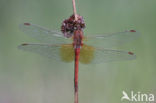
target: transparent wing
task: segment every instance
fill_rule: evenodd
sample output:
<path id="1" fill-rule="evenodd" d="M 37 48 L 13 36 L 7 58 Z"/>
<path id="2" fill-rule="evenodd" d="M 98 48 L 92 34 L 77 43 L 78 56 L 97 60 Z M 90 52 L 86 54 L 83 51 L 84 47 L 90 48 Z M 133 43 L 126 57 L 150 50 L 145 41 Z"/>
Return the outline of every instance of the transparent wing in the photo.
<path id="1" fill-rule="evenodd" d="M 80 62 L 85 64 L 94 63 L 102 63 L 106 62 L 121 61 L 128 60 L 132 60 L 136 58 L 136 55 L 134 53 L 125 51 L 114 50 L 106 49 L 98 49 L 91 46 L 84 45 L 81 50 L 80 53 Z"/>
<path id="2" fill-rule="evenodd" d="M 28 35 L 32 37 L 45 43 L 50 43 L 55 44 L 62 43 L 60 44 L 64 43 L 68 43 L 70 42 L 71 44 L 71 39 L 65 38 L 61 32 L 58 32 L 53 30 L 49 30 L 40 26 L 34 24 L 28 23 L 24 23 L 19 25 L 20 30 L 21 30 Z"/>
<path id="3" fill-rule="evenodd" d="M 133 40 L 137 39 L 139 37 L 140 33 L 134 30 L 130 30 L 130 31 L 121 32 L 115 33 L 104 35 L 88 36 L 84 39 L 84 43 L 90 45 L 98 47 L 107 48 L 113 47 L 119 45 L 124 44 Z"/>
<path id="4" fill-rule="evenodd" d="M 94 63 L 107 62 L 120 61 L 131 60 L 136 59 L 136 55 L 134 53 L 125 51 L 115 50 L 104 49 L 102 50 L 96 50 L 95 53 L 95 57 L 92 62 Z"/>
<path id="5" fill-rule="evenodd" d="M 102 49 L 97 49 L 91 46 L 83 45 L 80 51 L 80 57 L 79 59 L 81 63 L 85 64 L 96 63 L 100 63 L 116 61 L 128 60 L 132 60 L 136 58 L 136 54 L 135 56 L 132 52 L 120 51 L 116 50 Z M 55 60 L 61 62 L 72 62 L 74 59 L 74 49 L 72 44 L 57 45 L 41 44 L 23 44 L 18 47 L 18 48 L 23 50 L 28 51 L 34 52 L 49 58 L 53 60 Z"/>
<path id="6" fill-rule="evenodd" d="M 49 58 L 53 60 L 55 60 L 61 62 L 72 62 L 74 59 L 74 50 L 72 45 L 70 44 L 61 45 L 57 45 L 41 44 L 23 44 L 19 46 L 18 47 L 18 48 L 23 50 L 32 52 L 37 53 L 44 56 Z"/>

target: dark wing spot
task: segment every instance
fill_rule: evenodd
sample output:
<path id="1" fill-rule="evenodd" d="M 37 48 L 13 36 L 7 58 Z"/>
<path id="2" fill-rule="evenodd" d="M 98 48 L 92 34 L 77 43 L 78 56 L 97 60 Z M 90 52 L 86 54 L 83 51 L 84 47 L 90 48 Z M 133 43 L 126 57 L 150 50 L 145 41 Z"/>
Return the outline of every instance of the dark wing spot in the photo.
<path id="1" fill-rule="evenodd" d="M 135 54 L 132 52 L 128 52 L 128 54 L 133 55 Z"/>
<path id="2" fill-rule="evenodd" d="M 28 26 L 32 25 L 29 23 L 24 23 L 24 25 Z"/>
<path id="3" fill-rule="evenodd" d="M 134 30 L 130 30 L 130 32 L 137 32 Z"/>
<path id="4" fill-rule="evenodd" d="M 24 46 L 28 45 L 29 44 L 25 43 L 23 44 L 21 45 Z"/>

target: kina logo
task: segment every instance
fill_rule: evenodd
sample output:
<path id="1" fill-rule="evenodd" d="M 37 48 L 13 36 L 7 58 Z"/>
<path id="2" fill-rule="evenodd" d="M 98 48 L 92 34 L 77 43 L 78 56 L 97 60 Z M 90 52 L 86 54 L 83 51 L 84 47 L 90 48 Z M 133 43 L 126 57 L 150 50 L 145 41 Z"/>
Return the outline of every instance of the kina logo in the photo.
<path id="1" fill-rule="evenodd" d="M 128 100 L 126 101 L 136 102 L 140 102 L 149 103 L 153 103 L 155 98 L 154 99 L 154 94 L 148 93 L 149 94 L 145 93 L 137 92 L 136 93 L 132 91 L 129 93 L 129 96 L 128 93 L 124 92 L 126 91 L 122 91 L 122 95 L 124 96 L 121 97 L 121 101 Z"/>

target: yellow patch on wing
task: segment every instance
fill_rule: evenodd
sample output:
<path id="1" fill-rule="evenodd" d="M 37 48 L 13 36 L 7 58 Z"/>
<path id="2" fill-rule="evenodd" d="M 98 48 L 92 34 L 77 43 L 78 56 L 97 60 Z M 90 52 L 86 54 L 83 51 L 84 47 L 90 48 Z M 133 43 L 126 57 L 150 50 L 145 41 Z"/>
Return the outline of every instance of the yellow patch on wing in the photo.
<path id="1" fill-rule="evenodd" d="M 88 41 L 88 38 L 84 36 L 82 40 L 85 42 Z"/>
<path id="2" fill-rule="evenodd" d="M 95 48 L 91 46 L 85 45 L 83 45 L 80 51 L 80 62 L 86 64 L 92 63 L 91 62 L 94 58 L 94 56 Z"/>
<path id="3" fill-rule="evenodd" d="M 60 49 L 60 54 L 62 61 L 67 62 L 72 62 L 74 59 L 74 49 L 72 44 L 68 44 L 66 45 L 62 45 Z"/>

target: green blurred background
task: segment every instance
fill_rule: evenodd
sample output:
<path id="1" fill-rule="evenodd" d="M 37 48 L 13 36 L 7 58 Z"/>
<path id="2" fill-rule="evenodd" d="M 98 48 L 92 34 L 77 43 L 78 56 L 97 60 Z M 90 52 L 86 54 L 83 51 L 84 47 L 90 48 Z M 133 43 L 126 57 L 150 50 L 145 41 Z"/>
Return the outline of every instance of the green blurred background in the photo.
<path id="1" fill-rule="evenodd" d="M 80 103 L 121 103 L 122 92 L 123 90 L 130 94 L 130 91 L 145 93 L 152 93 L 156 95 L 156 81 L 155 83 L 156 73 L 156 0 L 76 0 L 78 12 L 80 14 L 84 17 L 86 24 L 85 34 L 109 33 L 134 29 L 141 32 L 140 38 L 133 42 L 126 44 L 123 46 L 116 47 L 117 49 L 133 51 L 137 56 L 137 60 L 91 65 L 80 65 L 79 80 L 79 99 Z M 33 42 L 34 40 L 19 30 L 19 24 L 25 22 L 29 22 L 47 27 L 47 28 L 59 30 L 62 21 L 67 18 L 72 14 L 72 0 L 0 0 L 0 103 L 69 103 L 73 103 L 73 79 L 74 74 L 73 63 L 65 64 L 57 62 L 52 62 L 48 59 L 36 54 L 22 51 L 17 49 L 17 46 L 25 42 Z"/>

